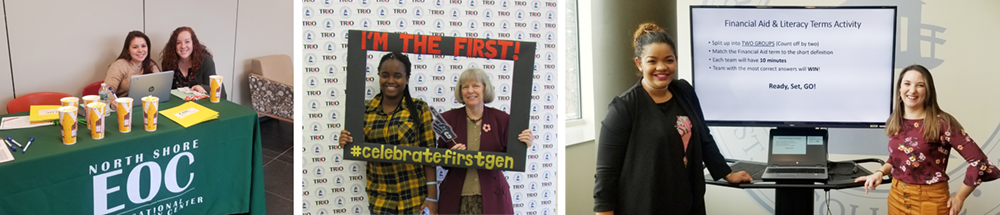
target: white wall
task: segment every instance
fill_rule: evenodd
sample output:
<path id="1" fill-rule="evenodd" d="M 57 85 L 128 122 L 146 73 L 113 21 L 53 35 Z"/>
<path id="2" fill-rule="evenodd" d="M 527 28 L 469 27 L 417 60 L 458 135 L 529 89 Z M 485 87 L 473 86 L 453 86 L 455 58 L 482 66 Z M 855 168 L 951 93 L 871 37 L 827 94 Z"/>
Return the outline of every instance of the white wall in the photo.
<path id="1" fill-rule="evenodd" d="M 996 107 L 1000 106 L 1000 92 L 993 83 L 1000 78 L 1000 74 L 992 64 L 998 55 L 992 52 L 1000 48 L 994 37 L 1000 32 L 995 26 L 1000 26 L 1000 2 L 985 0 L 963 1 L 957 4 L 952 1 L 934 0 L 913 1 L 909 0 L 755 0 L 740 1 L 719 0 L 677 0 L 675 7 L 658 7 L 660 13 L 675 14 L 676 19 L 665 20 L 675 24 L 679 58 L 679 76 L 684 79 L 690 79 L 690 58 L 689 5 L 762 5 L 781 6 L 897 5 L 899 10 L 896 63 L 897 70 L 910 64 L 938 65 L 930 69 L 935 78 L 940 106 L 957 117 L 994 163 L 1000 163 L 1000 114 Z M 607 5 L 609 1 L 581 1 L 580 9 L 587 2 L 593 4 L 593 31 L 588 33 L 581 27 L 581 51 L 591 49 L 592 58 L 587 58 L 588 53 L 581 53 L 581 62 L 592 62 L 594 92 L 584 91 L 584 97 L 593 97 L 596 123 L 603 119 L 608 101 L 622 91 L 623 83 L 606 81 L 611 77 L 606 73 L 635 68 L 620 62 L 616 55 L 623 55 L 607 50 L 615 47 L 631 49 L 630 45 L 601 35 L 610 33 L 621 34 L 619 28 L 610 24 L 640 14 L 644 14 L 642 10 L 622 11 L 613 8 L 631 6 Z M 592 141 L 567 146 L 566 163 L 591 162 L 580 165 L 567 165 L 566 174 L 567 205 L 580 206 L 566 208 L 568 214 L 591 214 L 593 201 L 592 197 L 595 149 L 596 143 Z M 708 214 L 772 214 L 774 190 L 746 190 L 709 186 L 706 195 Z M 831 129 L 831 160 L 843 160 L 861 158 L 887 158 L 884 147 L 887 140 L 880 129 Z M 766 141 L 766 128 L 712 127 L 712 133 L 728 158 L 766 160 L 765 145 L 748 152 L 744 150 L 758 141 Z M 865 195 L 863 190 L 849 189 L 831 192 L 831 214 L 886 214 L 886 191 L 890 186 L 882 185 L 877 192 Z M 965 203 L 965 214 L 999 214 L 1000 208 L 996 200 L 1000 192 L 1000 182 L 993 181 L 982 184 Z M 824 192 L 818 191 L 816 197 L 814 214 L 825 214 Z M 951 175 L 951 192 L 956 191 L 962 179 L 963 170 Z M 954 170 L 962 164 L 961 157 L 954 153 L 955 157 L 948 170 Z M 588 87 L 587 77 L 582 77 L 584 90 Z M 583 44 L 587 37 L 593 37 L 592 44 Z M 623 79 L 636 80 L 626 76 L 619 76 Z M 581 25 L 585 19 L 581 10 Z M 877 166 L 865 165 L 870 169 Z"/>
<path id="2" fill-rule="evenodd" d="M 146 11 L 145 32 L 153 41 L 150 50 L 150 56 L 162 66 L 162 51 L 167 44 L 174 46 L 174 41 L 168 41 L 173 31 L 179 26 L 187 26 L 192 28 L 200 41 L 211 52 L 215 65 L 217 75 L 223 76 L 224 86 L 230 86 L 225 89 L 229 95 L 234 95 L 233 85 L 234 81 L 233 74 L 234 47 L 236 43 L 237 6 L 238 0 L 218 0 L 208 1 L 186 0 L 145 0 Z M 228 100 L 240 103 L 233 96 L 229 96 Z"/>
<path id="3" fill-rule="evenodd" d="M 134 29 L 144 31 L 151 38 L 150 55 L 160 64 L 160 53 L 175 28 L 182 26 L 193 27 L 201 41 L 213 53 L 217 73 L 223 75 L 229 100 L 250 107 L 249 91 L 246 81 L 249 71 L 249 62 L 253 58 L 276 54 L 292 55 L 292 25 L 293 1 L 238 0 L 210 1 L 185 0 L 181 1 L 154 0 L 136 1 L 106 0 L 84 1 L 61 0 L 40 2 L 36 1 L 12 0 L 5 2 L 7 43 L 0 45 L 0 101 L 4 104 L 18 96 L 45 91 L 68 93 L 79 97 L 83 87 L 91 83 L 103 80 L 108 66 L 119 54 L 126 34 Z M 5 107 L 0 113 L 6 113 Z"/>
<path id="4" fill-rule="evenodd" d="M 103 80 L 108 67 L 119 54 L 126 35 L 130 31 L 143 29 L 142 1 L 111 1 L 107 0 L 89 1 L 66 1 L 59 2 L 17 1 L 6 1 L 7 32 L 10 46 L 8 50 L 10 54 L 10 62 L 9 66 L 12 70 L 15 96 L 46 91 L 67 93 L 79 97 L 83 87 L 91 83 Z"/>
<path id="5" fill-rule="evenodd" d="M 10 65 L 10 57 L 9 52 L 0 52 L 0 101 L 9 101 L 14 98 L 14 94 L 13 90 L 14 88 L 11 70 L 10 66 L 2 66 L 5 65 Z M 8 50 L 8 45 L 7 28 L 1 28 L 0 33 L 0 50 Z M 4 103 L 0 109 L 0 113 L 6 113 L 6 104 Z M 0 17 L 0 21 L 4 21 L 6 24 L 6 17 Z M 3 11 L 4 5 L 0 3 L 0 11 Z"/>
<path id="6" fill-rule="evenodd" d="M 257 0 L 239 0 L 236 24 L 236 40 L 233 67 L 233 74 L 229 75 L 234 82 L 227 89 L 237 92 L 229 95 L 231 100 L 237 100 L 245 106 L 250 106 L 250 92 L 248 80 L 251 68 L 251 59 L 276 54 L 285 54 L 291 56 L 293 51 L 298 47 L 293 46 L 293 38 L 294 30 L 293 13 L 296 9 L 291 8 L 291 1 Z"/>
<path id="7" fill-rule="evenodd" d="M 1000 33 L 994 26 L 1000 26 L 1000 1 L 964 1 L 957 5 L 953 1 L 933 0 L 916 1 L 902 0 L 811 0 L 807 1 L 777 0 L 726 1 L 718 0 L 678 0 L 677 5 L 677 17 L 680 59 L 690 59 L 690 34 L 689 5 L 730 5 L 735 4 L 781 6 L 866 6 L 883 5 L 898 6 L 897 18 L 896 71 L 911 64 L 921 64 L 929 67 L 934 77 L 941 108 L 955 116 L 992 161 L 1000 162 L 1000 136 L 995 136 L 1000 129 L 1000 112 L 996 108 L 1000 103 L 1000 93 L 991 82 L 1000 79 L 1000 75 L 990 63 L 998 56 L 990 51 L 1000 48 L 993 35 Z M 887 139 L 881 129 L 831 129 L 830 148 L 832 161 L 860 158 L 873 158 L 888 159 L 886 148 Z M 774 205 L 774 190 L 743 190 L 710 186 L 706 194 L 707 205 L 727 205 L 733 207 L 708 207 L 708 214 L 770 214 Z M 744 128 L 718 127 L 711 130 L 726 157 L 742 159 L 766 160 L 766 135 L 766 128 Z M 866 195 L 862 189 L 848 189 L 831 191 L 831 213 L 836 214 L 887 214 L 886 201 L 888 185 L 882 185 L 877 192 Z M 996 200 L 1000 194 L 1000 182 L 987 182 L 982 185 L 966 200 L 964 208 L 967 214 L 1000 214 L 1000 204 Z M 958 153 L 952 153 L 953 158 L 948 168 L 951 179 L 949 183 L 952 192 L 957 191 L 964 177 L 964 165 Z M 816 214 L 825 213 L 825 193 L 820 190 L 816 192 L 814 205 Z M 679 66 L 682 79 L 691 77 L 690 67 Z M 762 141 L 763 146 L 747 152 L 758 141 Z M 878 165 L 867 165 L 870 170 Z"/>

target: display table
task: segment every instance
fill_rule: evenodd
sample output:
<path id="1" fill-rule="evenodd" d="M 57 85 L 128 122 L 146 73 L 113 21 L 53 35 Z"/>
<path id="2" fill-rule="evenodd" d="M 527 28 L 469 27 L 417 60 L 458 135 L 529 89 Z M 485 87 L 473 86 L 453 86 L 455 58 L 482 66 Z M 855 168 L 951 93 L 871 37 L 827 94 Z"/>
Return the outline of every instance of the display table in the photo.
<path id="1" fill-rule="evenodd" d="M 144 131 L 141 105 L 133 109 L 131 133 L 118 133 L 117 112 L 106 118 L 106 136 L 101 140 L 93 140 L 85 124 L 79 127 L 77 141 L 73 146 L 62 144 L 58 125 L 12 130 L 0 130 L 0 138 L 10 136 L 23 145 L 32 137 L 36 138 L 25 154 L 13 152 L 16 160 L 0 164 L 0 214 L 30 214 L 37 215 L 60 214 L 124 214 L 131 215 L 164 214 L 229 214 L 236 213 L 265 214 L 264 186 L 259 126 L 256 111 L 228 101 L 212 103 L 205 99 L 195 102 L 220 113 L 218 118 L 185 128 L 162 115 L 158 115 L 158 129 L 153 132 Z M 160 111 L 185 103 L 182 99 L 173 98 L 168 102 L 160 103 Z M 24 115 L 28 112 L 8 114 L 1 117 Z"/>
<path id="2" fill-rule="evenodd" d="M 706 177 L 706 184 L 745 189 L 775 189 L 775 214 L 778 215 L 792 214 L 796 215 L 801 214 L 814 214 L 814 190 L 819 189 L 828 190 L 860 187 L 864 186 L 864 182 L 854 182 L 855 178 L 872 174 L 872 172 L 856 164 L 863 163 L 874 162 L 884 166 L 884 161 L 877 159 L 865 159 L 837 162 L 831 162 L 829 166 L 828 172 L 830 176 L 827 181 L 821 182 L 805 182 L 785 181 L 769 182 L 760 180 L 767 163 L 727 159 L 727 162 L 734 163 L 733 167 L 733 171 L 747 171 L 755 181 L 751 183 L 735 184 L 731 184 L 723 180 L 715 181 L 711 181 L 711 177 Z M 891 183 L 891 175 L 888 179 L 884 178 L 882 184 L 887 184 Z"/>

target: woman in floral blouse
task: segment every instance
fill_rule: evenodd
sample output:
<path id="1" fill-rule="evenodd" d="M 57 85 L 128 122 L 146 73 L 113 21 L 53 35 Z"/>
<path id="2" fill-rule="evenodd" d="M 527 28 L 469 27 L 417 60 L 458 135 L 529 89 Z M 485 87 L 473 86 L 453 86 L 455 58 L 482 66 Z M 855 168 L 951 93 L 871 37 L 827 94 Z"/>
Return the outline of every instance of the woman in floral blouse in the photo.
<path id="1" fill-rule="evenodd" d="M 895 101 L 895 108 L 887 122 L 886 133 L 890 138 L 888 148 L 890 155 L 887 163 L 870 175 L 857 178 L 856 182 L 865 182 L 866 194 L 869 188 L 873 190 L 882 182 L 882 176 L 888 172 L 893 176 L 892 185 L 888 199 L 889 214 L 958 214 L 967 196 L 982 182 L 994 180 L 1000 177 L 1000 169 L 990 162 L 980 148 L 966 133 L 958 121 L 951 115 L 941 110 L 938 105 L 932 77 L 928 69 L 919 65 L 913 65 L 904 69 L 897 83 L 897 97 Z M 953 148 L 963 157 L 968 165 L 963 184 L 955 195 L 949 197 L 948 176 L 946 172 L 949 155 Z"/>

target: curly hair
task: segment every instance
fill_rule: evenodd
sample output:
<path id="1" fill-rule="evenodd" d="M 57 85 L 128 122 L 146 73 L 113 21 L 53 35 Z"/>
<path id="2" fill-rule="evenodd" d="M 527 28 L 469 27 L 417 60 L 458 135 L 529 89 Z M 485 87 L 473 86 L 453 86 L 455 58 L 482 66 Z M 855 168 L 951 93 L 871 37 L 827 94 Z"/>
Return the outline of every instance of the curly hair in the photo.
<path id="1" fill-rule="evenodd" d="M 182 26 L 174 30 L 162 51 L 161 52 L 161 60 L 163 68 L 163 71 L 175 70 L 179 69 L 178 64 L 180 57 L 177 53 L 176 45 L 178 36 L 180 33 L 186 31 L 190 33 L 192 41 L 192 47 L 193 49 L 190 58 L 191 66 L 189 75 L 195 75 L 200 68 L 205 55 L 212 56 L 205 46 L 201 44 L 198 38 L 192 28 L 186 26 Z"/>

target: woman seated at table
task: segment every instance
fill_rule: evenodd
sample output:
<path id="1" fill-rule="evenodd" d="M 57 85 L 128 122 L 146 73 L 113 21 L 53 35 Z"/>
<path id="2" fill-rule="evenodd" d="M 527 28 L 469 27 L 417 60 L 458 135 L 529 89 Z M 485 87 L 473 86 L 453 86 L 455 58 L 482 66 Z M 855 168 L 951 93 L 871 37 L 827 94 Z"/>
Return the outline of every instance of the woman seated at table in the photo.
<path id="1" fill-rule="evenodd" d="M 130 82 L 130 78 L 135 75 L 155 73 L 162 71 L 160 69 L 148 54 L 150 40 L 145 34 L 139 31 L 133 31 L 127 34 L 122 50 L 117 58 L 109 67 L 103 82 L 112 89 L 118 97 L 123 97 L 128 96 Z"/>
<path id="2" fill-rule="evenodd" d="M 161 59 L 163 67 L 165 71 L 175 71 L 172 85 L 172 89 L 187 87 L 196 92 L 208 95 L 208 89 L 210 89 L 210 76 L 216 75 L 215 65 L 211 54 L 203 44 L 201 44 L 196 35 L 190 27 L 183 26 L 174 30 L 170 38 L 161 53 Z M 227 94 L 223 85 L 222 88 L 221 98 L 226 100 Z"/>
<path id="3" fill-rule="evenodd" d="M 465 105 L 464 108 L 458 108 L 450 110 L 441 114 L 445 121 L 454 128 L 458 138 L 450 142 L 438 141 L 438 147 L 459 150 L 507 152 L 507 142 L 509 115 L 500 110 L 484 106 L 494 100 L 494 88 L 488 75 L 481 69 L 473 67 L 465 70 L 459 77 L 455 92 L 456 101 Z M 513 210 L 509 186 L 502 171 L 496 170 L 453 168 L 449 168 L 449 172 L 440 186 L 441 193 L 439 208 L 440 214 L 513 214 Z M 529 129 L 525 129 L 518 136 L 518 140 L 527 144 L 528 148 L 532 145 L 533 135 Z"/>

